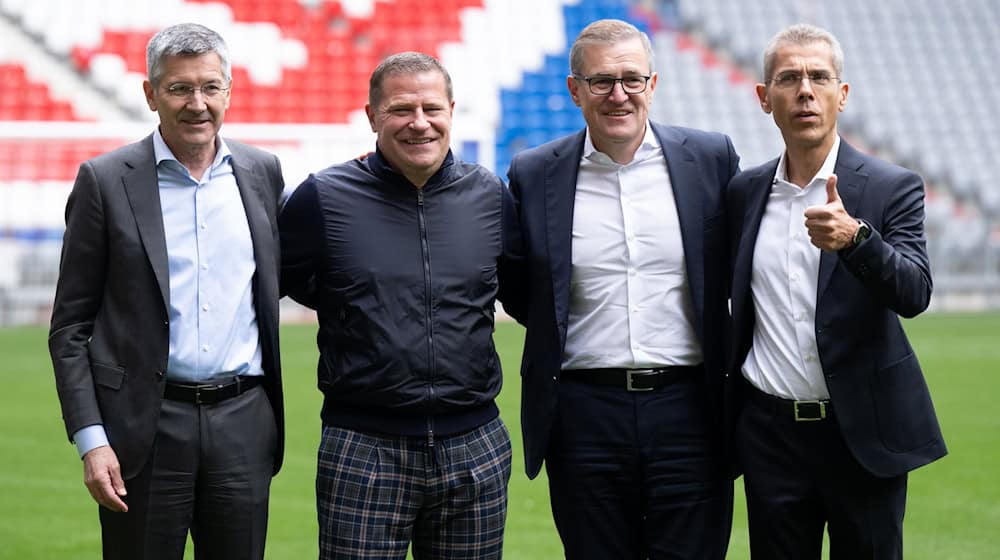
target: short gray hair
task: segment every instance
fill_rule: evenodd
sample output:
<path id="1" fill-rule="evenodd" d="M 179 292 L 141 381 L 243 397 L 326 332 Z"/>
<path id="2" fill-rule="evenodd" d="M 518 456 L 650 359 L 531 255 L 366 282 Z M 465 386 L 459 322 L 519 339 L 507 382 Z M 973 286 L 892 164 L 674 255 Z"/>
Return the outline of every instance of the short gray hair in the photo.
<path id="1" fill-rule="evenodd" d="M 441 74 L 445 81 L 447 96 L 449 102 L 453 101 L 453 88 L 452 81 L 448 72 L 438 60 L 431 56 L 423 53 L 410 51 L 391 55 L 383 60 L 376 68 L 370 77 L 368 103 L 373 108 L 377 107 L 382 98 L 382 89 L 385 78 L 394 75 L 408 75 L 429 72 L 437 72 Z"/>
<path id="2" fill-rule="evenodd" d="M 765 49 L 763 58 L 765 82 L 771 79 L 774 68 L 774 60 L 777 50 L 782 43 L 789 43 L 795 45 L 805 45 L 818 42 L 825 43 L 830 47 L 833 66 L 838 77 L 843 75 L 843 63 L 844 57 L 842 48 L 839 42 L 833 34 L 826 30 L 810 24 L 800 23 L 788 27 L 777 33 L 769 42 Z"/>
<path id="3" fill-rule="evenodd" d="M 218 33 L 204 26 L 193 23 L 182 23 L 167 27 L 155 34 L 150 40 L 146 48 L 147 77 L 151 84 L 157 86 L 162 75 L 164 59 L 170 56 L 198 56 L 211 53 L 217 54 L 221 62 L 223 75 L 227 83 L 232 81 L 231 64 L 228 49 L 224 40 Z"/>
<path id="4" fill-rule="evenodd" d="M 571 47 L 570 54 L 570 69 L 572 74 L 580 76 L 584 73 L 583 64 L 584 48 L 589 45 L 600 44 L 612 44 L 626 41 L 639 37 L 645 51 L 649 65 L 649 72 L 653 70 L 654 55 L 651 42 L 647 34 L 626 21 L 615 19 L 601 19 L 593 22 L 585 27 L 577 37 Z"/>

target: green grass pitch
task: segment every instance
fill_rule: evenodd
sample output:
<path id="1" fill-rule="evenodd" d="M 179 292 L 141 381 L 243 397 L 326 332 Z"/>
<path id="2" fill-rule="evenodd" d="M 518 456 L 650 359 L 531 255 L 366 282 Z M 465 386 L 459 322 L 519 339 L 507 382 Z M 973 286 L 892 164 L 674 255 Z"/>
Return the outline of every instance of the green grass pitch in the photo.
<path id="1" fill-rule="evenodd" d="M 911 474 L 905 532 L 907 559 L 977 560 L 996 557 L 1000 544 L 1000 408 L 1000 314 L 929 314 L 905 323 L 928 379 L 950 451 L 946 458 Z M 0 559 L 92 559 L 101 557 L 97 508 L 82 485 L 82 466 L 64 435 L 43 328 L 0 330 L 0 425 L 2 520 L 0 527 Z M 316 558 L 317 540 L 313 495 L 316 445 L 319 437 L 319 395 L 315 387 L 314 326 L 289 326 L 282 329 L 288 444 L 285 466 L 273 483 L 267 558 L 281 560 Z M 514 559 L 551 559 L 561 557 L 561 548 L 550 517 L 545 479 L 528 481 L 524 475 L 519 428 L 519 386 L 518 365 L 523 331 L 516 325 L 500 324 L 495 334 L 507 375 L 499 403 L 514 440 L 515 467 L 509 490 L 510 500 L 506 537 L 506 557 Z M 729 559 L 748 559 L 744 503 L 738 481 L 736 510 Z"/>

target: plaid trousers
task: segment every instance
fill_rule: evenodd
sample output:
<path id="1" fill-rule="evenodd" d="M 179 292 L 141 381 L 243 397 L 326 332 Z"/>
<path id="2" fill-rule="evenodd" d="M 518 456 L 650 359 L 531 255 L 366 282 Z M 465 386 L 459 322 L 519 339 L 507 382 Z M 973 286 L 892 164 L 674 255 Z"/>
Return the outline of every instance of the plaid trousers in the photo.
<path id="1" fill-rule="evenodd" d="M 324 426 L 319 450 L 316 484 L 320 559 L 404 559 L 412 540 L 414 559 L 501 559 L 507 504 L 507 487 L 511 473 L 511 444 L 506 427 L 499 417 L 474 430 L 434 440 L 432 446 L 426 437 L 372 434 L 331 426 Z"/>

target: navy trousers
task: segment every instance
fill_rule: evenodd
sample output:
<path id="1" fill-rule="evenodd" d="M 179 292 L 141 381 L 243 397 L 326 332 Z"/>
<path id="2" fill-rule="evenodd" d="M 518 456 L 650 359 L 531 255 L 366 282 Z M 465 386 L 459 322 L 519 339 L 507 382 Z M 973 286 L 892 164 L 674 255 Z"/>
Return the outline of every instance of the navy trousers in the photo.
<path id="1" fill-rule="evenodd" d="M 700 376 L 692 376 L 648 392 L 628 392 L 622 387 L 599 386 L 564 379 L 559 388 L 559 404 L 546 461 L 553 516 L 568 559 L 677 559 L 708 560 L 725 558 L 732 522 L 732 483 L 724 474 L 720 450 L 711 425 L 704 384 Z"/>
<path id="2" fill-rule="evenodd" d="M 751 555 L 754 559 L 775 560 L 817 560 L 821 557 L 824 527 L 829 533 L 831 560 L 875 559 L 880 560 L 902 559 L 902 528 L 905 506 L 907 475 L 888 478 L 876 478 L 858 464 L 847 447 L 835 418 L 836 410 L 824 420 L 796 422 L 793 415 L 759 403 L 763 398 L 750 386 L 743 389 L 749 392 L 739 423 L 739 452 L 744 471 L 744 480 L 747 500 Z"/>

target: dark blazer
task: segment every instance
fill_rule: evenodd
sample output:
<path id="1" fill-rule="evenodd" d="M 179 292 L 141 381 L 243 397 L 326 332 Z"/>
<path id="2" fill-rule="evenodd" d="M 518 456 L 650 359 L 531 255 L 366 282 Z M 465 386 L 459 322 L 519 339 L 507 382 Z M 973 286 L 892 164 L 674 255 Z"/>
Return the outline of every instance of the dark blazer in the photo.
<path id="1" fill-rule="evenodd" d="M 49 336 L 49 345 L 66 429 L 69 436 L 88 425 L 103 424 L 126 479 L 137 475 L 148 458 L 154 438 L 164 388 L 169 346 L 168 329 L 169 272 L 167 252 L 151 134 L 141 141 L 97 157 L 82 164 L 68 201 L 62 255 Z M 262 347 L 262 365 L 266 375 L 264 385 L 275 414 L 279 434 L 274 471 L 280 468 L 284 444 L 283 415 L 278 340 L 278 241 L 276 215 L 283 184 L 279 160 L 273 155 L 228 139 L 234 172 L 249 224 L 257 270 L 254 279 L 254 303 Z"/>
<path id="2" fill-rule="evenodd" d="M 526 278 L 521 297 L 503 300 L 504 308 L 527 328 L 522 361 L 522 423 L 527 473 L 532 479 L 540 470 L 547 449 L 553 419 L 557 406 L 557 391 L 566 336 L 570 296 L 572 229 L 576 182 L 585 139 L 585 130 L 515 155 L 508 173 L 510 187 L 519 207 L 519 217 L 527 255 Z M 728 328 L 725 221 L 722 215 L 722 195 L 727 182 L 737 173 L 739 159 L 729 138 L 721 134 L 653 124 L 653 131 L 664 152 L 680 222 L 688 279 L 695 312 L 697 334 L 703 349 L 707 379 L 721 420 L 721 390 L 724 373 L 726 332 Z"/>
<path id="3" fill-rule="evenodd" d="M 924 228 L 924 184 L 916 173 L 863 154 L 842 140 L 834 172 L 838 175 L 838 190 L 847 213 L 868 223 L 873 230 L 870 238 L 849 251 L 823 252 L 820 262 L 815 327 L 818 349 L 837 422 L 855 459 L 873 475 L 885 477 L 899 475 L 943 456 L 946 450 L 922 372 L 897 316 L 914 317 L 928 307 L 932 289 Z M 755 317 L 750 287 L 753 254 L 759 228 L 777 168 L 777 159 L 739 174 L 729 185 L 726 203 L 730 225 L 733 272 L 732 300 L 734 353 L 730 368 L 736 380 L 751 346 Z"/>

